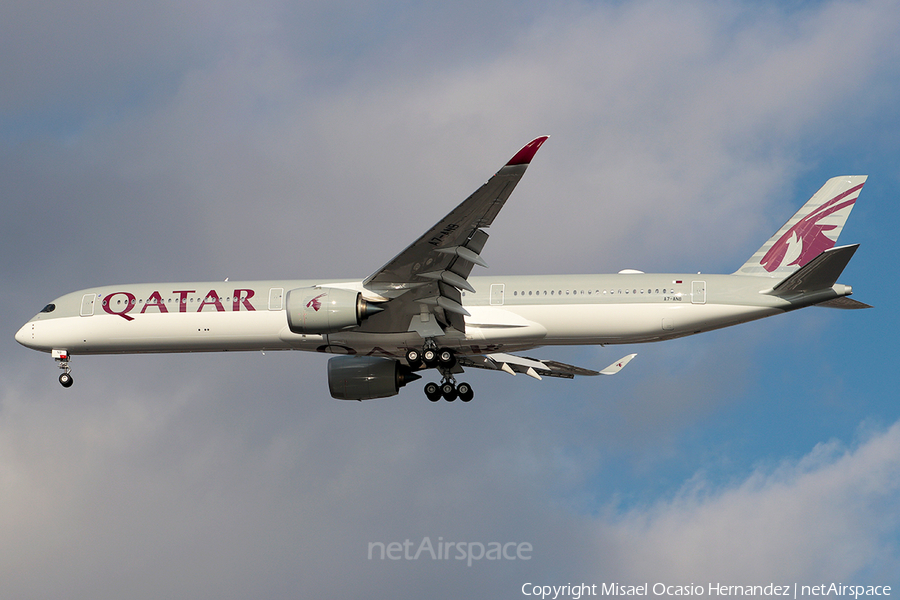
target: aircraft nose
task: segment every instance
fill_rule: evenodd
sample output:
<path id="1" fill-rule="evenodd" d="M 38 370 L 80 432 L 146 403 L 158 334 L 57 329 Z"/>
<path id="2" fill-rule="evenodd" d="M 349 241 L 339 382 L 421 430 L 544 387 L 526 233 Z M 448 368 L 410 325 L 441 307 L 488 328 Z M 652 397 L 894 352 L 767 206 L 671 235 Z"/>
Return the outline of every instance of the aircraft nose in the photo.
<path id="1" fill-rule="evenodd" d="M 24 346 L 28 347 L 30 342 L 32 341 L 32 323 L 27 323 L 21 327 L 15 335 L 16 341 Z"/>

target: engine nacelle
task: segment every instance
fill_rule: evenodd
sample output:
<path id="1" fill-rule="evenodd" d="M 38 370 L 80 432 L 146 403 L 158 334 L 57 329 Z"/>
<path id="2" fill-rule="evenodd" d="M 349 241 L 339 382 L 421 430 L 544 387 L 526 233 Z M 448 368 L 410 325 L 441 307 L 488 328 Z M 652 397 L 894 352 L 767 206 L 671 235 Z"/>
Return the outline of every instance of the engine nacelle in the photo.
<path id="1" fill-rule="evenodd" d="M 364 319 L 384 309 L 363 299 L 360 292 L 345 289 L 321 287 L 291 289 L 286 295 L 285 304 L 289 328 L 295 334 L 328 334 L 359 326 Z"/>
<path id="2" fill-rule="evenodd" d="M 399 389 L 410 382 L 421 378 L 405 365 L 394 359 L 368 356 L 338 356 L 328 360 L 328 385 L 333 398 L 345 400 L 362 400 L 394 396 L 399 393 Z"/>

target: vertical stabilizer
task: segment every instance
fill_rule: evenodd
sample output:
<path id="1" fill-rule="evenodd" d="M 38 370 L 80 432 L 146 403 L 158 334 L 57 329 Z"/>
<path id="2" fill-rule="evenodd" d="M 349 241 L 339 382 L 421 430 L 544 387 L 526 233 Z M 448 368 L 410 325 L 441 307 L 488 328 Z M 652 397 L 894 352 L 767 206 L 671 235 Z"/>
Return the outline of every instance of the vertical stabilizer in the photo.
<path id="1" fill-rule="evenodd" d="M 784 278 L 805 265 L 822 253 L 835 245 L 845 223 L 866 180 L 866 176 L 840 176 L 829 179 L 795 215 L 752 256 L 735 274 L 778 277 Z"/>

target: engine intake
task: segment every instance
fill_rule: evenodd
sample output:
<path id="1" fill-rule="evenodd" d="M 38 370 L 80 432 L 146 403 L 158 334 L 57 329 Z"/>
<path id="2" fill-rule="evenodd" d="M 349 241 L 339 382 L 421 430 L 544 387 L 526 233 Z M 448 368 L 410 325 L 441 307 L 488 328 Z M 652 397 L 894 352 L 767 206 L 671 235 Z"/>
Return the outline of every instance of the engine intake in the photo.
<path id="1" fill-rule="evenodd" d="M 367 318 L 385 309 L 362 298 L 362 293 L 352 290 L 323 287 L 310 287 L 291 290 L 287 293 L 285 303 L 289 328 L 295 334 L 328 334 L 359 326 Z"/>
<path id="2" fill-rule="evenodd" d="M 330 392 L 333 398 L 344 400 L 362 400 L 394 396 L 399 393 L 399 389 L 410 382 L 421 378 L 407 366 L 394 359 L 368 356 L 340 356 L 332 358 L 328 361 L 328 382 Z"/>

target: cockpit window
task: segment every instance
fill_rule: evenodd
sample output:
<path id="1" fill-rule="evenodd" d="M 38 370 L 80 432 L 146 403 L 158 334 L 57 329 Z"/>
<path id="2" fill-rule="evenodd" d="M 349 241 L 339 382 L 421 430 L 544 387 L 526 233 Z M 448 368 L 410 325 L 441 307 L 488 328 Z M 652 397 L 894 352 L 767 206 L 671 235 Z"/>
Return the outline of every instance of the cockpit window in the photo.
<path id="1" fill-rule="evenodd" d="M 56 309 L 56 305 L 52 303 L 51 303 L 47 305 L 39 312 L 44 313 L 48 313 L 52 312 Z"/>

